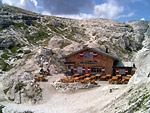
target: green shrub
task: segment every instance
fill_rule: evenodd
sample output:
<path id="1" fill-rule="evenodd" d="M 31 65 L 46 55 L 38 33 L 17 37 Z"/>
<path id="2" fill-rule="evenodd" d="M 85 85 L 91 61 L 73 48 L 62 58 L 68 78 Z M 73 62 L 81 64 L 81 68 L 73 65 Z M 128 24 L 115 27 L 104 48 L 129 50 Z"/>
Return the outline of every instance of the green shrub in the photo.
<path id="1" fill-rule="evenodd" d="M 4 29 L 0 27 L 0 31 L 2 31 Z"/>
<path id="2" fill-rule="evenodd" d="M 30 43 L 35 44 L 39 41 L 42 40 L 43 40 L 49 37 L 49 35 L 42 29 L 41 28 L 38 32 L 38 36 L 34 36 L 33 34 L 33 36 L 29 35 L 29 32 L 27 31 L 26 30 L 25 37 Z"/>
<path id="3" fill-rule="evenodd" d="M 71 44 L 66 42 L 65 44 L 64 40 L 61 44 L 60 48 L 62 49 L 67 46 Z"/>
<path id="4" fill-rule="evenodd" d="M 25 111 L 22 113 L 34 113 L 31 111 Z"/>
<path id="5" fill-rule="evenodd" d="M 42 28 L 42 25 L 41 24 L 36 22 L 37 21 L 32 21 L 32 26 L 39 27 L 37 28 Z"/>
<path id="6" fill-rule="evenodd" d="M 14 57 L 18 59 L 18 60 L 23 58 L 19 56 Z"/>
<path id="7" fill-rule="evenodd" d="M 91 34 L 93 35 L 91 36 L 94 36 L 98 33 L 95 32 Z"/>
<path id="8" fill-rule="evenodd" d="M 4 49 L 3 52 L 4 54 L 11 55 L 11 53 L 6 49 Z"/>
<path id="9" fill-rule="evenodd" d="M 26 59 L 30 59 L 32 56 L 36 54 L 37 53 L 31 53 L 30 55 L 29 53 L 26 57 Z"/>
<path id="10" fill-rule="evenodd" d="M 12 54 L 13 53 L 17 53 L 17 50 L 21 48 L 23 46 L 19 45 L 18 46 L 16 45 L 10 47 L 9 48 Z"/>
<path id="11" fill-rule="evenodd" d="M 3 113 L 2 110 L 5 106 L 1 105 L 0 106 L 0 113 Z"/>
<path id="12" fill-rule="evenodd" d="M 20 29 L 21 27 L 25 29 L 29 28 L 23 23 L 14 23 L 14 28 L 16 29 Z"/>
<path id="13" fill-rule="evenodd" d="M 13 67 L 4 61 L 5 60 L 0 59 L 0 66 L 3 72 L 4 71 L 8 71 L 13 68 Z"/>
<path id="14" fill-rule="evenodd" d="M 6 60 L 10 57 L 6 54 L 2 54 L 1 57 L 2 58 Z"/>

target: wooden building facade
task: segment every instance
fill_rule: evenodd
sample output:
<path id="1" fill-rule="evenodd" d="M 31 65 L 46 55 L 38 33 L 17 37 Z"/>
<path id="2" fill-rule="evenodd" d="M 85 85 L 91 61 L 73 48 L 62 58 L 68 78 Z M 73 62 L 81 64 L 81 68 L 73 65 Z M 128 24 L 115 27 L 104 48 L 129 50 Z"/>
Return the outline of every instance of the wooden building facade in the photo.
<path id="1" fill-rule="evenodd" d="M 85 48 L 81 50 L 80 50 L 66 56 L 65 58 L 66 60 L 65 64 L 66 66 L 68 72 L 69 70 L 72 74 L 76 73 L 85 74 L 85 73 L 94 74 L 100 73 L 107 74 L 116 74 L 118 70 L 123 68 L 126 72 L 127 68 L 129 73 L 130 69 L 131 68 L 132 71 L 132 67 L 118 67 L 116 67 L 120 65 L 117 65 L 119 61 L 119 58 L 111 55 L 98 49 L 94 48 Z"/>

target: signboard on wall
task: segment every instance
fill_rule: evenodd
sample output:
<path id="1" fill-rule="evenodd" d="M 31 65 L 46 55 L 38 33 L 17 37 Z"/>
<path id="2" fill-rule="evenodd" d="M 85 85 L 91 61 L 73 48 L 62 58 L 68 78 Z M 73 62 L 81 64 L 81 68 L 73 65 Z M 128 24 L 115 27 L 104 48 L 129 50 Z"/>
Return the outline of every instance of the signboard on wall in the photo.
<path id="1" fill-rule="evenodd" d="M 99 62 L 95 61 L 80 61 L 81 64 L 97 64 Z"/>

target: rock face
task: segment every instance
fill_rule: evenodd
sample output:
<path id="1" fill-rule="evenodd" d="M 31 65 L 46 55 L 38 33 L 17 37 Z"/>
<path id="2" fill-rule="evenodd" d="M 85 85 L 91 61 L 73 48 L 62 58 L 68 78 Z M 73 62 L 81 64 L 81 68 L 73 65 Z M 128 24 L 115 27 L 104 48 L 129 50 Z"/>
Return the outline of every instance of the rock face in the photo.
<path id="1" fill-rule="evenodd" d="M 72 83 L 63 83 L 59 82 L 55 82 L 52 84 L 56 89 L 57 90 L 64 91 L 73 90 L 82 89 L 86 89 L 95 87 L 99 87 L 101 85 L 93 84 L 83 84 L 78 82 Z"/>
<path id="2" fill-rule="evenodd" d="M 141 22 L 136 21 L 138 22 L 131 22 L 132 25 L 135 31 L 136 31 L 135 40 L 137 40 L 143 44 L 141 44 L 142 49 L 137 52 L 134 57 L 135 59 L 135 64 L 137 69 L 135 73 L 129 82 L 129 88 L 123 95 L 116 99 L 116 101 L 107 106 L 105 110 L 102 111 L 105 113 L 109 112 L 112 113 L 132 113 L 136 112 L 141 113 L 149 113 L 150 111 L 150 106 L 149 108 L 150 100 L 149 102 L 150 94 L 149 96 L 150 76 L 150 61 L 149 63 L 150 55 L 150 39 L 149 35 L 146 35 L 150 33 L 149 28 L 150 22 L 140 21 Z"/>
<path id="3" fill-rule="evenodd" d="M 149 60 L 150 56 L 150 36 L 148 35 L 150 31 L 150 26 L 149 28 L 150 22 L 140 21 L 141 22 L 136 21 L 138 22 L 131 22 L 130 25 L 131 23 L 133 27 L 136 32 L 135 39 L 136 40 L 137 40 L 142 43 L 141 45 L 142 49 L 135 54 L 135 63 L 137 70 L 135 74 L 131 79 L 129 83 L 138 83 L 142 81 L 147 78 L 150 72 L 150 68 L 149 64 L 150 64 Z"/>
<path id="4" fill-rule="evenodd" d="M 33 76 L 31 75 L 32 74 L 27 72 L 25 73 L 26 72 L 22 73 L 22 75 L 16 75 L 18 74 L 10 75 L 6 75 L 3 80 L 3 90 L 5 94 L 8 98 L 8 100 L 16 103 L 24 103 L 33 104 L 38 103 L 41 99 L 42 101 L 42 90 L 39 86 L 38 83 L 37 85 L 33 79 Z M 8 80 L 9 78 L 9 82 Z"/>
<path id="5" fill-rule="evenodd" d="M 3 78 L 3 89 L 5 94 L 9 100 L 14 102 L 19 103 L 19 93 L 21 92 L 22 99 L 22 103 L 30 102 L 35 103 L 42 99 L 40 87 L 33 81 L 34 74 L 38 72 L 42 68 L 50 68 L 51 74 L 60 73 L 64 71 L 63 60 L 64 62 L 63 56 L 77 50 L 80 50 L 85 45 L 92 47 L 97 47 L 105 51 L 107 47 L 109 52 L 109 53 L 118 56 L 121 60 L 126 61 L 134 61 L 137 68 L 135 75 L 131 78 L 129 83 L 132 84 L 139 83 L 142 79 L 146 80 L 150 69 L 149 63 L 150 55 L 149 49 L 150 49 L 150 21 L 132 21 L 123 23 L 111 20 L 103 19 L 77 20 L 61 18 L 57 17 L 45 16 L 27 11 L 22 9 L 6 5 L 0 4 L 0 73 Z M 141 93 L 138 93 L 137 95 L 137 96 Z M 27 73 L 30 71 L 31 73 Z M 17 87 L 21 87 L 21 89 Z"/>
<path id="6" fill-rule="evenodd" d="M 108 106 L 102 111 L 100 112 L 103 113 L 108 113 L 106 112 L 113 113 L 149 113 L 150 111 L 150 106 L 149 108 L 150 100 L 149 101 L 150 97 L 149 90 L 150 86 L 150 82 L 148 79 L 148 81 L 141 83 L 140 83 L 129 88 L 128 89 L 123 95 L 118 98 Z M 99 112 L 97 111 L 95 111 L 95 113 Z"/>

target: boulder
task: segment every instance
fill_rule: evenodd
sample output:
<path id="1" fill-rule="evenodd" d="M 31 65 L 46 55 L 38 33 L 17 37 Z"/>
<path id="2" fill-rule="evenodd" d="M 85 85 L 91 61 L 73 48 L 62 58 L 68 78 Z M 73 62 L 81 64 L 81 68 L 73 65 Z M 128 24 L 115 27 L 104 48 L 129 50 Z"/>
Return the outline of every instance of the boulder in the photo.
<path id="1" fill-rule="evenodd" d="M 29 103 L 27 104 L 31 103 L 34 104 L 40 102 L 38 101 L 42 100 L 42 90 L 39 86 L 34 80 L 34 79 L 33 75 L 29 72 L 23 72 L 19 74 L 19 73 L 12 74 L 4 76 L 2 83 L 3 83 L 3 90 L 8 99 L 8 100 L 12 101 L 16 103 Z M 21 96 L 21 100 L 20 98 Z"/>
<path id="2" fill-rule="evenodd" d="M 32 52 L 31 51 L 30 49 L 24 49 L 23 52 L 24 54 L 28 54 Z"/>
<path id="3" fill-rule="evenodd" d="M 5 29 L 6 28 L 7 28 L 15 23 L 11 20 L 9 19 L 2 19 L 4 18 L 0 19 L 0 27 Z"/>
<path id="4" fill-rule="evenodd" d="M 14 46 L 15 44 L 14 40 L 11 38 L 0 38 L 0 48 L 8 48 Z"/>

